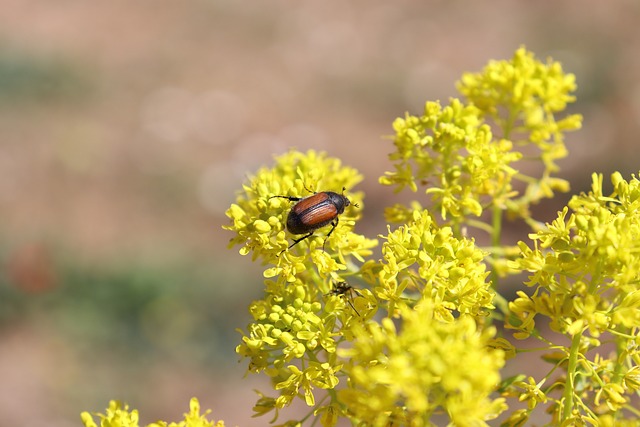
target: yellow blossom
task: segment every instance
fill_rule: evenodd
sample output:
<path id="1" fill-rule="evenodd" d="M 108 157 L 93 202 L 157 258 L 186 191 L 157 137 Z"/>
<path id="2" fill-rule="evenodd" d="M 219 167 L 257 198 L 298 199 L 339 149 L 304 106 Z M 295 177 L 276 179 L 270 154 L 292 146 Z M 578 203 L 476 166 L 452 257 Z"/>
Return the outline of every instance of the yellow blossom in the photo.
<path id="1" fill-rule="evenodd" d="M 95 413 L 94 416 L 97 416 L 100 421 L 100 427 L 139 427 L 138 422 L 139 418 L 137 409 L 129 411 L 128 405 L 123 405 L 119 402 L 115 401 L 111 401 L 107 409 L 106 414 Z M 200 414 L 200 406 L 199 402 L 196 398 L 192 398 L 189 405 L 190 411 L 184 414 L 184 420 L 179 422 L 172 422 L 158 421 L 147 425 L 147 427 L 224 427 L 225 425 L 223 421 L 216 422 L 207 420 L 207 415 L 212 411 L 208 410 L 203 414 Z M 87 412 L 82 412 L 81 417 L 85 427 L 97 427 L 92 415 Z"/>
<path id="2" fill-rule="evenodd" d="M 386 317 L 380 324 L 371 322 L 354 329 L 354 340 L 351 348 L 339 351 L 344 356 L 352 360 L 344 367 L 351 379 L 349 387 L 340 391 L 339 395 L 355 418 L 368 425 L 387 425 L 393 420 L 406 420 L 406 425 L 417 426 L 429 425 L 428 420 L 437 411 L 446 411 L 454 425 L 484 425 L 484 421 L 494 418 L 506 407 L 501 399 L 491 400 L 488 395 L 495 389 L 499 380 L 498 370 L 504 365 L 504 355 L 501 350 L 490 349 L 487 345 L 495 330 L 479 331 L 473 319 L 467 316 L 445 323 L 436 319 L 432 304 L 426 301 L 413 309 L 403 307 L 400 311 L 401 327 L 399 331 L 392 320 Z"/>

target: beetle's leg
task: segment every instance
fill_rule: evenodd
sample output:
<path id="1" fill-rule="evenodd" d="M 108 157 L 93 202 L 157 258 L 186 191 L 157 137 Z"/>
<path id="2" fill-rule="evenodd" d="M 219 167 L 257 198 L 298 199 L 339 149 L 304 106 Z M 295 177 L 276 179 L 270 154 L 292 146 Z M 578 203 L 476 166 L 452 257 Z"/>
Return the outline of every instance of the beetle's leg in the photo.
<path id="1" fill-rule="evenodd" d="M 297 197 L 285 196 L 275 195 L 277 196 L 273 196 L 269 197 L 269 200 L 273 198 L 282 198 L 286 199 L 290 201 L 294 201 L 296 202 L 302 200 L 302 198 Z"/>
<path id="2" fill-rule="evenodd" d="M 287 247 L 289 248 L 284 249 L 277 255 L 278 257 L 284 252 L 289 249 L 290 249 L 298 243 L 306 239 L 314 234 L 313 232 L 310 233 L 298 239 L 294 239 L 292 244 Z"/>
<path id="3" fill-rule="evenodd" d="M 336 219 L 332 222 L 331 223 L 332 227 L 328 234 L 326 236 L 323 243 L 323 252 L 325 249 L 324 250 L 325 246 L 327 240 L 338 225 L 339 219 L 337 216 Z"/>
<path id="4" fill-rule="evenodd" d="M 293 243 L 287 248 L 290 249 L 297 244 L 302 241 L 306 239 L 314 234 L 314 232 L 312 232 L 306 235 L 301 238 L 293 240 Z"/>

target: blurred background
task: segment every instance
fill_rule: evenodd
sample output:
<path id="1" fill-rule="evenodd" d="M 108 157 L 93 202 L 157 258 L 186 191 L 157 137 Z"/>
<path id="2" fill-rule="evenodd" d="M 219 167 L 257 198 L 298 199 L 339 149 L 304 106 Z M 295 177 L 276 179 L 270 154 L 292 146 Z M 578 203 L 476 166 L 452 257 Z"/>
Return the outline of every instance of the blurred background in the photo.
<path id="1" fill-rule="evenodd" d="M 364 219 L 357 230 L 372 236 L 385 231 L 382 213 L 393 193 L 376 182 L 389 167 L 391 121 L 408 111 L 419 114 L 425 101 L 456 97 L 454 84 L 464 71 L 479 71 L 489 59 L 508 59 L 522 43 L 540 58 L 553 57 L 578 76 L 578 101 L 568 111 L 584 113 L 584 128 L 568 136 L 570 157 L 560 163 L 573 191 L 588 190 L 591 172 L 638 172 L 637 137 L 640 120 L 640 3 L 634 1 L 528 2 L 398 1 L 246 2 L 211 0 L 168 1 L 156 0 L 90 2 L 75 0 L 4 0 L 0 12 L 0 381 L 0 426 L 78 426 L 80 411 L 103 411 L 110 399 L 121 399 L 140 409 L 143 424 L 159 419 L 178 420 L 193 396 L 230 426 L 264 426 L 269 418 L 250 419 L 255 387 L 267 390 L 262 378 L 242 378 L 247 367 L 233 352 L 249 319 L 247 305 L 261 294 L 261 267 L 226 247 L 231 234 L 220 227 L 227 222 L 224 213 L 247 175 L 289 148 L 324 150 L 363 172 L 365 180 L 358 189 L 366 192 Z M 538 217 L 549 221 L 569 197 L 564 195 L 538 208 Z"/>

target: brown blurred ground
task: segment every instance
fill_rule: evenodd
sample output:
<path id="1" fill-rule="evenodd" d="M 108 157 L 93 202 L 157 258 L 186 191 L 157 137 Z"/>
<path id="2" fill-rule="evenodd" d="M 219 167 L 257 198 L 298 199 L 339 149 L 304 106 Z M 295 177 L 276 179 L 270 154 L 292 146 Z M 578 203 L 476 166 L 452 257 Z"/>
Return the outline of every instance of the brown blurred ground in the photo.
<path id="1" fill-rule="evenodd" d="M 195 395 L 229 425 L 266 425 L 267 419 L 250 419 L 257 378 L 241 380 L 246 364 L 238 364 L 233 350 L 239 337 L 233 330 L 247 323 L 246 305 L 260 293 L 260 269 L 226 248 L 229 235 L 220 229 L 225 211 L 246 175 L 290 147 L 324 149 L 365 174 L 366 212 L 359 230 L 373 235 L 383 231 L 382 210 L 390 193 L 376 184 L 386 169 L 392 120 L 406 111 L 418 112 L 424 101 L 456 96 L 454 84 L 463 71 L 477 71 L 490 59 L 507 59 L 521 43 L 543 58 L 551 55 L 577 76 L 579 102 L 570 110 L 585 114 L 584 130 L 569 136 L 570 158 L 562 162 L 562 176 L 570 180 L 574 191 L 587 189 L 590 172 L 638 172 L 637 139 L 640 119 L 640 4 L 632 1 L 532 2 L 449 2 L 439 1 L 273 2 L 112 0 L 108 2 L 5 0 L 0 8 L 0 247 L 5 287 L 13 287 L 0 318 L 0 426 L 78 426 L 80 410 L 103 410 L 109 398 L 121 398 L 141 410 L 144 423 L 159 418 L 177 419 Z M 120 341 L 118 332 L 111 334 L 113 354 L 100 345 L 105 324 L 93 320 L 92 289 L 119 287 L 100 275 L 113 267 L 156 271 L 172 293 L 153 291 L 153 305 L 141 298 L 142 313 L 131 321 L 142 333 Z M 189 299 L 182 299 L 182 289 L 210 299 L 196 315 Z M 539 208 L 548 220 L 566 198 Z M 204 328 L 212 336 L 193 334 L 188 345 L 176 337 Z M 199 270 L 187 286 L 176 272 Z M 216 342 L 200 351 L 197 340 Z M 89 277 L 71 286 L 68 277 Z M 109 297 L 108 301 L 129 300 L 127 295 Z M 173 333 L 153 332 L 158 324 Z M 161 353 L 148 351 L 147 341 Z"/>

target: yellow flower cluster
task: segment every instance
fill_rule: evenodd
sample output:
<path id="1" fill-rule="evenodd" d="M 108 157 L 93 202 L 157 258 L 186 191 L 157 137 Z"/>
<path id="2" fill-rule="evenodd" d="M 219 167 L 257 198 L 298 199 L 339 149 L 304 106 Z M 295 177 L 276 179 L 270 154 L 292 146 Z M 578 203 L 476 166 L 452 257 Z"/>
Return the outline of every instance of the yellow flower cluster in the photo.
<path id="1" fill-rule="evenodd" d="M 465 73 L 458 85 L 458 90 L 486 116 L 494 120 L 504 133 L 503 137 L 513 140 L 519 145 L 527 141 L 536 145 L 541 151 L 541 157 L 549 171 L 557 171 L 554 160 L 567 156 L 563 132 L 580 128 L 582 119 L 580 115 L 571 115 L 557 121 L 553 113 L 564 111 L 568 103 L 575 102 L 575 96 L 571 94 L 576 90 L 575 75 L 564 73 L 560 63 L 552 60 L 543 63 L 536 59 L 533 53 L 521 46 L 509 61 L 492 61 L 479 73 Z"/>
<path id="2" fill-rule="evenodd" d="M 399 312 L 403 322 L 399 332 L 391 318 L 386 318 L 380 323 L 370 323 L 354 328 L 354 339 L 351 348 L 339 352 L 350 360 L 345 369 L 350 378 L 349 387 L 341 390 L 339 395 L 348 413 L 365 425 L 374 426 L 402 425 L 419 427 L 433 425 L 431 418 L 438 415 L 449 419 L 450 425 L 486 425 L 485 420 L 493 419 L 506 408 L 503 398 L 492 400 L 489 396 L 496 388 L 500 380 L 499 369 L 504 365 L 504 355 L 501 350 L 487 351 L 487 344 L 495 332 L 492 328 L 480 332 L 471 317 L 463 317 L 447 323 L 437 320 L 431 302 L 426 300 L 414 309 L 402 308 Z"/>
<path id="3" fill-rule="evenodd" d="M 472 105 L 465 106 L 459 99 L 452 99 L 449 105 L 442 107 L 439 102 L 427 102 L 422 116 L 407 115 L 403 118 L 396 119 L 393 125 L 396 135 L 394 142 L 397 151 L 390 155 L 390 159 L 395 162 L 395 171 L 386 173 L 380 180 L 383 185 L 394 185 L 398 191 L 407 186 L 415 193 L 418 189 L 418 183 L 427 183 L 430 187 L 425 191 L 431 195 L 444 220 L 449 216 L 459 217 L 471 214 L 477 216 L 481 215 L 487 197 L 505 196 L 511 193 L 510 180 L 517 171 L 509 165 L 521 157 L 520 153 L 511 151 L 511 143 L 506 140 L 494 140 L 489 126 L 481 123 L 479 110 Z"/>
<path id="4" fill-rule="evenodd" d="M 251 305 L 250 310 L 255 320 L 248 328 L 248 334 L 243 337 L 243 342 L 237 348 L 238 354 L 251 359 L 249 370 L 253 372 L 265 372 L 274 379 L 288 378 L 293 375 L 290 371 L 295 368 L 291 363 L 293 359 L 304 359 L 308 350 L 313 354 L 320 352 L 335 353 L 336 346 L 331 325 L 326 323 L 322 317 L 319 291 L 304 286 L 300 282 L 285 284 L 267 281 L 267 296 Z M 324 382 L 331 384 L 336 383 L 332 367 L 312 367 L 314 380 L 306 384 L 300 376 L 300 382 L 296 383 L 292 393 L 283 394 L 277 404 L 278 408 L 288 405 L 296 395 L 298 386 L 306 387 L 308 394 L 307 400 L 313 400 L 310 386 L 314 384 L 322 388 Z M 292 386 L 292 380 L 279 381 L 283 385 L 277 389 L 286 389 L 285 382 Z M 324 369 L 324 375 L 317 374 L 320 368 Z"/>
<path id="5" fill-rule="evenodd" d="M 362 204 L 362 195 L 351 190 L 362 179 L 358 173 L 321 153 L 288 153 L 275 159 L 275 167 L 258 171 L 227 213 L 233 224 L 225 227 L 235 233 L 230 245 L 241 245 L 240 252 L 267 263 L 265 297 L 249 307 L 254 319 L 245 332 L 236 352 L 250 359 L 249 371 L 269 374 L 279 397 L 262 396 L 254 410 L 261 414 L 283 408 L 300 396 L 325 425 L 333 425 L 340 416 L 367 423 L 372 412 L 383 422 L 425 426 L 436 411 L 446 412 L 451 420 L 464 420 L 466 415 L 480 424 L 500 411 L 503 405 L 474 397 L 484 409 L 472 413 L 454 405 L 453 389 L 442 389 L 427 371 L 421 378 L 420 362 L 413 362 L 410 347 L 393 340 L 394 336 L 408 337 L 419 311 L 421 322 L 447 331 L 448 345 L 469 341 L 462 324 L 473 325 L 484 338 L 477 351 L 493 361 L 479 370 L 494 384 L 477 390 L 483 396 L 495 389 L 504 351 L 487 349 L 492 330 L 481 330 L 494 309 L 494 292 L 486 265 L 494 265 L 493 279 L 506 269 L 507 261 L 517 249 L 505 250 L 499 255 L 480 250 L 465 235 L 467 225 L 488 231 L 495 247 L 500 246 L 501 216 L 504 210 L 529 221 L 529 204 L 558 190 L 568 190 L 567 182 L 551 176 L 556 171 L 555 160 L 565 155 L 564 132 L 580 127 L 581 116 L 555 117 L 573 100 L 574 78 L 554 62 L 542 63 L 522 47 L 510 61 L 493 61 L 480 73 L 464 75 L 458 87 L 469 103 L 454 98 L 446 105 L 427 101 L 422 115 L 408 115 L 393 122 L 395 151 L 390 156 L 395 169 L 380 179 L 382 184 L 414 190 L 425 184 L 434 206 L 428 212 L 418 200 L 407 206 L 396 204 L 385 211 L 388 220 L 402 225 L 383 237 L 382 260 L 367 259 L 375 242 L 351 231 L 363 210 L 350 207 L 340 217 L 340 223 L 325 244 L 322 229 L 302 244 L 287 249 L 292 238 L 283 225 L 295 202 L 274 196 L 307 197 L 314 191 L 340 191 L 344 186 L 352 203 Z M 545 170 L 539 178 L 525 176 L 515 168 L 531 151 L 524 146 L 536 147 Z M 399 381 L 405 368 L 418 389 L 399 391 L 391 384 L 378 382 L 382 370 Z M 429 396 L 431 392 L 447 397 L 427 407 L 416 396 Z M 347 280 L 369 283 L 370 289 L 335 286 Z M 493 212 L 491 225 L 476 219 L 488 208 Z M 376 355 L 365 356 L 358 345 L 367 341 Z M 527 189 L 520 196 L 513 182 L 522 181 Z M 318 389 L 329 391 L 328 398 L 316 399 Z M 456 355 L 447 347 L 451 358 L 466 359 L 464 354 Z M 438 212 L 444 223 L 437 224 L 433 212 Z M 379 360 L 379 369 L 372 369 L 371 360 Z M 519 383 L 526 397 L 529 386 Z M 393 409 L 384 405 L 405 402 Z M 355 398 L 346 406 L 344 396 Z M 453 370 L 451 376 L 464 383 Z M 338 395 L 331 391 L 341 385 Z M 504 312 L 508 303 L 501 299 Z M 345 345 L 351 352 L 340 352 Z M 387 316 L 377 321 L 376 314 Z M 387 364 L 392 353 L 394 362 Z"/>
<path id="6" fill-rule="evenodd" d="M 555 331 L 572 335 L 588 330 L 594 338 L 608 330 L 619 330 L 640 326 L 640 183 L 635 177 L 629 182 L 625 181 L 618 172 L 611 177 L 615 192 L 607 197 L 602 192 L 602 176 L 594 174 L 591 193 L 584 195 L 574 196 L 567 206 L 547 228 L 529 236 L 534 240 L 534 248 L 520 242 L 521 258 L 512 264 L 514 268 L 531 272 L 528 286 L 536 286 L 537 290 L 533 296 L 528 296 L 522 292 L 512 305 L 511 310 L 518 320 L 516 325 L 521 337 L 525 337 L 535 329 L 535 315 L 550 317 L 550 325 Z"/>
<path id="7" fill-rule="evenodd" d="M 392 416 L 427 420 L 436 408 L 449 412 L 453 420 L 463 416 L 480 420 L 490 419 L 502 406 L 477 398 L 485 395 L 498 383 L 498 370 L 504 358 L 502 350 L 488 350 L 486 342 L 495 330 L 477 330 L 492 307 L 493 292 L 488 281 L 483 252 L 476 248 L 472 240 L 455 237 L 450 227 L 439 228 L 426 210 L 405 211 L 410 222 L 385 236 L 381 261 L 365 260 L 377 242 L 353 233 L 351 228 L 362 212 L 362 195 L 348 190 L 347 194 L 360 208 L 348 208 L 340 217 L 339 224 L 322 250 L 324 230 L 318 230 L 319 236 L 286 250 L 290 236 L 285 231 L 286 218 L 295 202 L 272 196 L 287 195 L 300 198 L 310 195 L 308 189 L 322 191 L 353 187 L 361 178 L 353 169 L 342 166 L 338 160 L 316 152 L 298 153 L 293 151 L 275 159 L 275 167 L 258 171 L 227 213 L 233 224 L 226 227 L 236 234 L 231 243 L 242 245 L 241 254 L 251 253 L 266 264 L 265 296 L 249 306 L 254 321 L 243 332 L 242 342 L 236 349 L 237 353 L 249 359 L 249 372 L 268 374 L 279 396 L 275 397 L 262 395 L 254 408 L 256 414 L 276 413 L 297 398 L 303 399 L 325 426 L 335 425 L 339 417 L 367 420 L 360 412 L 351 409 L 334 390 L 343 389 L 357 380 L 360 388 L 372 387 L 377 380 L 372 377 L 369 384 L 353 376 L 355 371 L 344 367 L 366 366 L 370 361 L 339 350 L 390 324 L 393 317 L 408 331 L 422 322 L 433 323 L 435 329 L 442 328 L 442 336 L 458 347 L 446 350 L 452 360 L 470 358 L 467 346 L 476 342 L 478 354 L 471 356 L 483 364 L 475 379 L 460 368 L 450 374 L 466 378 L 468 393 L 459 398 L 457 388 L 444 389 L 432 379 L 425 379 L 418 393 L 428 393 L 433 387 L 443 400 L 430 407 L 398 408 Z M 388 315 L 381 325 L 374 317 L 381 307 Z M 473 414 L 467 410 L 467 397 L 480 407 Z M 353 287 L 348 281 L 370 282 L 371 288 Z M 402 369 L 399 347 L 395 367 Z M 422 311 L 412 314 L 421 304 L 431 308 Z M 378 357 L 386 358 L 384 344 Z M 487 389 L 475 380 L 490 384 Z"/>
<path id="8" fill-rule="evenodd" d="M 259 170 L 227 213 L 233 224 L 225 227 L 235 233 L 230 245 L 241 244 L 241 254 L 252 253 L 254 259 L 261 258 L 264 264 L 272 264 L 265 269 L 265 297 L 251 304 L 250 311 L 254 320 L 243 333 L 242 343 L 236 349 L 237 353 L 250 359 L 249 372 L 268 374 L 279 394 L 278 398 L 262 397 L 253 409 L 260 414 L 288 406 L 296 397 L 302 397 L 309 407 L 316 405 L 315 389 L 333 389 L 338 383 L 342 362 L 336 357 L 336 349 L 343 336 L 343 329 L 362 316 L 374 316 L 377 302 L 369 290 L 348 292 L 352 287 L 344 288 L 346 295 L 335 291 L 336 284 L 357 272 L 356 262 L 363 262 L 377 243 L 376 239 L 368 239 L 351 231 L 363 208 L 362 194 L 351 190 L 362 178 L 354 169 L 342 166 L 339 160 L 311 150 L 305 153 L 292 151 L 276 158 L 274 168 Z M 341 192 L 344 187 L 351 204 L 339 217 L 339 223 L 327 239 L 328 226 L 294 247 L 289 248 L 289 239 L 293 238 L 285 227 L 288 214 L 296 203 L 277 196 L 304 198 L 313 195 L 309 190 Z M 328 413 L 328 405 L 319 405 L 315 411 Z"/>
<path id="9" fill-rule="evenodd" d="M 580 410 L 581 417 L 596 423 L 597 414 L 631 408 L 629 394 L 639 391 L 640 349 L 637 344 L 640 324 L 640 182 L 635 176 L 627 182 L 619 173 L 614 173 L 611 180 L 614 190 L 611 195 L 603 195 L 603 175 L 593 174 L 592 189 L 588 194 L 574 196 L 569 203 L 545 229 L 531 235 L 533 247 L 520 241 L 521 257 L 510 264 L 514 269 L 531 273 L 527 285 L 536 288 L 532 295 L 518 290 L 518 297 L 509 304 L 511 313 L 506 326 L 516 330 L 515 336 L 520 339 L 539 335 L 536 325 L 536 317 L 546 317 L 552 330 L 567 336 L 573 341 L 571 347 L 560 351 L 566 355 L 555 362 L 567 369 L 571 380 L 566 384 L 563 405 L 570 405 Z M 615 337 L 617 356 L 604 357 L 597 353 L 591 359 L 586 357 L 586 352 L 601 345 L 600 338 L 605 332 Z M 580 388 L 582 392 L 579 398 L 572 395 L 574 388 Z M 592 408 L 600 408 L 595 413 Z"/>
<path id="10" fill-rule="evenodd" d="M 362 179 L 360 173 L 323 153 L 291 151 L 276 158 L 272 168 L 263 168 L 250 178 L 227 213 L 232 246 L 264 264 L 264 296 L 250 305 L 252 321 L 243 331 L 236 353 L 249 360 L 248 371 L 269 376 L 276 396 L 259 395 L 254 414 L 275 413 L 274 423 L 283 409 L 299 398 L 310 408 L 300 419 L 286 421 L 280 426 L 299 426 L 312 417 L 323 426 L 335 426 L 342 417 L 359 426 L 429 426 L 441 423 L 464 426 L 483 426 L 507 409 L 505 397 L 515 398 L 525 404 L 505 415 L 504 426 L 524 426 L 533 411 L 543 405 L 552 418 L 550 425 L 638 425 L 631 395 L 640 393 L 640 180 L 612 175 L 613 194 L 603 195 L 603 176 L 594 175 L 591 193 L 575 196 L 552 223 L 544 225 L 531 217 L 529 205 L 558 191 L 568 191 L 568 183 L 556 177 L 556 161 L 566 155 L 565 133 L 581 127 L 581 115 L 560 115 L 574 99 L 575 77 L 551 59 L 543 63 L 522 47 L 507 61 L 491 61 L 480 73 L 466 73 L 457 86 L 464 99 L 452 99 L 446 104 L 427 102 L 422 114 L 399 117 L 394 123 L 393 171 L 380 178 L 380 183 L 415 192 L 422 186 L 432 203 L 423 199 L 386 208 L 387 221 L 400 225 L 384 234 L 380 259 L 370 258 L 377 241 L 352 231 L 363 212 L 362 194 L 353 189 Z M 299 237 L 286 228 L 288 214 L 301 199 L 327 191 L 342 193 L 352 202 L 333 224 L 292 245 Z M 544 342 L 544 360 L 554 366 L 543 378 L 521 373 L 500 382 L 500 371 L 506 359 L 526 350 L 495 334 L 497 324 L 514 330 L 516 339 L 536 338 Z M 504 216 L 522 218 L 532 228 L 531 241 L 508 247 L 501 241 Z M 512 302 L 499 294 L 498 280 L 507 273 L 529 273 L 527 294 L 520 289 Z M 112 403 L 101 425 L 137 426 L 137 413 Z M 490 247 L 478 248 L 468 229 L 482 230 L 489 235 Z M 606 356 L 595 351 L 605 339 L 611 343 Z M 541 316 L 548 322 L 552 336 L 537 327 Z M 82 413 L 86 427 L 95 426 L 90 415 Z M 518 169 L 534 170 L 542 170 L 531 177 Z M 523 164 L 529 159 L 540 163 L 535 167 Z"/>
<path id="11" fill-rule="evenodd" d="M 395 138 L 395 152 L 389 156 L 396 169 L 379 179 L 382 184 L 395 186 L 398 191 L 408 186 L 415 193 L 420 185 L 426 185 L 426 194 L 431 194 L 435 209 L 454 226 L 464 224 L 484 229 L 494 234 L 499 234 L 499 224 L 493 224 L 493 229 L 470 218 L 480 216 L 486 208 L 502 211 L 506 209 L 511 216 L 530 220 L 529 206 L 544 197 L 552 197 L 555 190 L 568 191 L 568 182 L 550 175 L 557 172 L 556 160 L 565 156 L 567 152 L 564 142 L 564 133 L 581 127 L 581 115 L 571 115 L 561 119 L 556 119 L 555 114 L 564 110 L 567 104 L 574 101 L 575 77 L 571 74 L 565 74 L 558 62 L 541 63 L 526 48 L 520 48 L 509 61 L 491 61 L 481 73 L 466 73 L 456 87 L 469 103 L 453 98 L 446 107 L 437 102 L 427 102 L 423 114 L 418 116 L 408 114 L 394 122 Z M 545 167 L 540 177 L 527 176 L 517 169 L 524 158 L 540 161 Z M 403 210 L 396 208 L 387 211 L 387 220 L 394 221 Z M 516 189 L 523 184 L 526 188 L 522 195 Z"/>
<path id="12" fill-rule="evenodd" d="M 483 262 L 485 254 L 475 246 L 472 240 L 454 237 L 451 227 L 438 228 L 428 211 L 416 211 L 412 212 L 412 220 L 407 224 L 388 234 L 382 248 L 383 259 L 379 262 L 368 261 L 362 268 L 362 273 L 366 279 L 374 285 L 374 292 L 377 298 L 387 302 L 387 308 L 390 316 L 396 316 L 398 307 L 409 305 L 422 300 L 428 300 L 433 303 L 436 318 L 448 322 L 452 321 L 455 313 L 474 316 L 480 320 L 494 308 L 492 303 L 495 293 L 487 279 L 488 273 Z"/>
<path id="13" fill-rule="evenodd" d="M 93 415 L 87 412 L 83 412 L 80 416 L 85 427 L 98 427 L 93 418 L 95 415 L 100 421 L 100 427 L 139 427 L 139 415 L 137 410 L 129 410 L 128 404 L 123 405 L 119 402 L 115 401 L 111 401 L 105 414 L 95 413 Z M 190 402 L 190 412 L 184 414 L 184 420 L 179 422 L 174 422 L 168 423 L 164 421 L 158 421 L 147 425 L 147 427 L 224 427 L 224 422 L 220 421 L 216 422 L 207 420 L 207 415 L 212 411 L 208 410 L 203 414 L 200 414 L 200 404 L 196 398 L 192 398 Z"/>
<path id="14" fill-rule="evenodd" d="M 346 263 L 352 257 L 359 260 L 371 254 L 371 250 L 378 242 L 352 232 L 354 222 L 360 218 L 363 206 L 362 193 L 350 191 L 363 177 L 352 168 L 342 166 L 339 160 L 311 150 L 306 153 L 292 151 L 276 158 L 276 166 L 271 169 L 264 168 L 259 170 L 226 213 L 233 223 L 223 228 L 233 231 L 236 235 L 231 239 L 230 246 L 241 245 L 240 253 L 244 255 L 251 253 L 254 260 L 261 259 L 264 264 L 274 264 L 264 272 L 265 277 L 283 276 L 288 282 L 294 282 L 298 276 L 307 270 L 306 261 L 310 252 L 319 273 L 324 277 L 335 276 L 335 272 L 346 269 Z M 307 197 L 313 194 L 308 190 L 341 192 L 344 187 L 352 204 L 339 218 L 339 224 L 325 243 L 322 233 L 318 233 L 287 251 L 289 245 L 285 225 L 293 202 L 273 196 Z M 329 252 L 337 254 L 336 258 L 329 256 Z M 319 250 L 324 246 L 327 251 Z"/>

